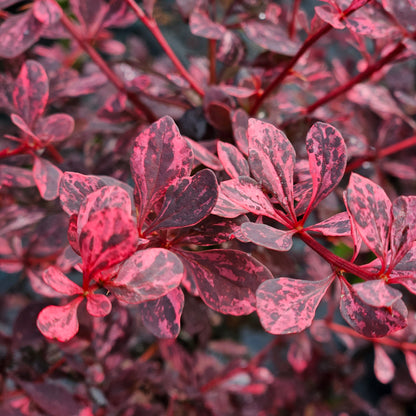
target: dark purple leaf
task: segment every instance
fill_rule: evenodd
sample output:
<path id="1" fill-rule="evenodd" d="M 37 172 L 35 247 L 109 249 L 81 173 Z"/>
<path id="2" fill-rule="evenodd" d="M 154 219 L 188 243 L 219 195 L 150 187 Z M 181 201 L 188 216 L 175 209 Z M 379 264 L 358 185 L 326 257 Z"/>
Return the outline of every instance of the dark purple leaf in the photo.
<path id="1" fill-rule="evenodd" d="M 211 170 L 205 169 L 193 176 L 179 179 L 176 184 L 169 187 L 166 192 L 166 196 L 160 211 L 150 226 L 153 231 L 162 229 L 179 228 L 196 224 L 208 216 L 214 207 L 216 203 L 218 195 L 218 188 L 216 176 Z"/>
<path id="2" fill-rule="evenodd" d="M 371 306 L 378 307 L 390 307 L 398 300 L 402 297 L 402 293 L 396 289 L 391 287 L 382 279 L 378 279 L 376 280 L 370 280 L 365 282 L 359 283 L 353 285 L 354 289 L 360 298 L 366 303 Z"/>
<path id="3" fill-rule="evenodd" d="M 37 61 L 29 60 L 24 63 L 16 80 L 13 92 L 13 102 L 20 115 L 31 129 L 36 120 L 43 114 L 49 97 L 49 84 L 47 75 L 43 67 Z"/>
<path id="4" fill-rule="evenodd" d="M 220 40 L 216 56 L 218 61 L 229 67 L 231 66 L 238 65 L 243 59 L 245 55 L 245 51 L 243 42 L 237 34 L 230 30 L 227 30 L 223 35 Z"/>
<path id="5" fill-rule="evenodd" d="M 247 222 L 241 225 L 241 233 L 244 238 L 244 241 L 249 241 L 272 250 L 283 251 L 288 251 L 292 246 L 292 237 L 295 231 L 283 231 L 264 224 Z"/>
<path id="6" fill-rule="evenodd" d="M 268 280 L 261 284 L 256 293 L 257 299 L 257 312 L 261 322 L 266 331 L 275 334 L 287 334 L 300 332 L 311 325 L 317 308 L 326 291 L 334 279 L 332 275 L 329 278 L 318 281 L 308 281 L 283 277 L 275 279 Z"/>
<path id="7" fill-rule="evenodd" d="M 137 252 L 124 262 L 119 272 L 117 277 L 106 286 L 116 297 L 122 301 L 133 304 L 158 299 L 177 287 L 181 282 L 184 272 L 182 263 L 178 257 L 173 253 L 165 249 L 157 248 L 151 248 Z"/>
<path id="8" fill-rule="evenodd" d="M 72 134 L 74 127 L 74 121 L 72 117 L 66 114 L 55 114 L 39 119 L 35 126 L 35 132 L 37 137 L 44 142 L 52 142 L 57 143 L 62 141 Z"/>
<path id="9" fill-rule="evenodd" d="M 201 8 L 197 8 L 190 14 L 189 21 L 189 26 L 192 34 L 209 39 L 214 39 L 218 40 L 223 36 L 226 31 L 226 29 L 222 24 L 212 21 L 209 16 L 207 12 Z"/>
<path id="10" fill-rule="evenodd" d="M 347 192 L 346 199 L 349 210 L 352 216 L 352 219 L 361 237 L 368 247 L 381 259 L 385 259 L 387 255 L 388 236 L 391 219 L 391 203 L 384 190 L 378 185 L 366 178 L 352 172 Z"/>
<path id="11" fill-rule="evenodd" d="M 175 288 L 163 296 L 155 300 L 144 302 L 138 305 L 144 326 L 154 335 L 159 338 L 168 338 L 166 339 L 176 338 L 179 334 L 181 326 L 180 325 L 180 321 L 184 305 L 184 294 L 180 288 Z"/>
<path id="12" fill-rule="evenodd" d="M 374 372 L 377 378 L 381 383 L 386 384 L 390 382 L 394 377 L 395 371 L 395 367 L 393 362 L 387 354 L 381 345 L 374 343 L 374 351 L 375 355 L 374 364 Z"/>
<path id="13" fill-rule="evenodd" d="M 248 122 L 249 118 L 246 112 L 242 109 L 238 109 L 232 113 L 232 128 L 234 136 L 235 143 L 239 149 L 244 155 L 248 155 L 248 140 L 247 136 Z"/>
<path id="14" fill-rule="evenodd" d="M 13 166 L 4 165 L 0 165 L 0 189 L 2 185 L 3 186 L 11 187 L 24 188 L 35 186 L 35 184 L 32 171 L 24 168 Z"/>
<path id="15" fill-rule="evenodd" d="M 213 309 L 224 314 L 239 315 L 244 315 L 249 314 L 255 310 L 255 292 L 260 283 L 272 277 L 271 273 L 257 260 L 242 251 L 231 250 L 216 249 L 202 252 L 182 252 L 181 254 L 185 259 L 187 272 L 196 283 L 199 295 L 206 304 Z"/>
<path id="16" fill-rule="evenodd" d="M 59 21 L 62 14 L 62 10 L 56 2 L 52 0 L 36 0 L 33 5 L 33 13 L 36 19 L 42 23 L 46 25 L 50 25 L 55 23 Z"/>
<path id="17" fill-rule="evenodd" d="M 340 310 L 343 317 L 352 328 L 360 334 L 366 337 L 373 338 L 382 337 L 406 327 L 407 323 L 407 310 L 405 305 L 401 299 L 397 300 L 390 308 L 382 307 L 373 307 L 364 302 L 358 295 L 353 286 L 343 280 L 341 282 L 341 295 Z"/>
<path id="18" fill-rule="evenodd" d="M 60 169 L 47 160 L 43 158 L 39 157 L 35 157 L 33 168 L 33 174 L 35 182 L 43 199 L 50 201 L 55 199 L 59 196 L 60 183 L 63 173 Z"/>
<path id="19" fill-rule="evenodd" d="M 231 144 L 219 141 L 218 140 L 217 146 L 217 150 L 218 156 L 221 162 L 224 169 L 231 178 L 236 178 L 239 176 L 249 176 L 250 174 L 248 163 L 242 154 L 236 147 Z"/>

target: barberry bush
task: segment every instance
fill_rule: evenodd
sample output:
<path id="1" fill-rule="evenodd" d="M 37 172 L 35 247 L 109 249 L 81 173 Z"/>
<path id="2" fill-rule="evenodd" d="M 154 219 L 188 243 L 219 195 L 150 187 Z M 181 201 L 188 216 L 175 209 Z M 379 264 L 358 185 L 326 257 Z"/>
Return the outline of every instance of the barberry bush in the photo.
<path id="1" fill-rule="evenodd" d="M 415 0 L 222 0 L 142 0 L 0 0 L 0 387 L 0 413 L 5 416 L 252 415 L 411 415 L 416 413 L 416 8 Z"/>

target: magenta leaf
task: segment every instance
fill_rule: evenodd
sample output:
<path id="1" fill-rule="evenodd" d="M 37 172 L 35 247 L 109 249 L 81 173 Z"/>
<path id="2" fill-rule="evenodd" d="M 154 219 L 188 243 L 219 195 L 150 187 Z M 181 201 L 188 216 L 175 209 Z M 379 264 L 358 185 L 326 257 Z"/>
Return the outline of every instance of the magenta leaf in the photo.
<path id="1" fill-rule="evenodd" d="M 16 80 L 13 92 L 13 102 L 20 115 L 28 125 L 32 129 L 33 124 L 44 112 L 49 96 L 49 81 L 45 70 L 37 61 L 29 60 L 24 63 Z"/>
<path id="2" fill-rule="evenodd" d="M 232 128 L 236 144 L 238 148 L 244 155 L 248 155 L 248 140 L 247 136 L 248 122 L 249 118 L 246 112 L 242 109 L 238 109 L 232 113 Z"/>
<path id="3" fill-rule="evenodd" d="M 80 296 L 63 306 L 49 306 L 45 308 L 39 313 L 37 321 L 37 326 L 40 331 L 45 337 L 57 340 L 63 342 L 67 341 L 74 337 L 78 331 L 79 327 L 77 312 L 78 307 L 84 298 Z"/>
<path id="4" fill-rule="evenodd" d="M 216 203 L 218 195 L 218 187 L 215 174 L 211 170 L 205 169 L 192 176 L 179 179 L 176 184 L 169 187 L 166 192 L 166 196 L 160 211 L 150 227 L 153 231 L 162 229 L 179 228 L 196 224 L 208 216 L 214 207 Z"/>
<path id="5" fill-rule="evenodd" d="M 119 272 L 117 277 L 106 286 L 119 300 L 129 303 L 139 303 L 150 300 L 155 300 L 165 295 L 179 285 L 183 277 L 183 265 L 179 258 L 173 253 L 165 249 L 157 248 L 151 248 L 137 252 L 124 262 Z"/>
<path id="6" fill-rule="evenodd" d="M 163 196 L 169 186 L 175 183 L 177 179 L 185 176 L 189 176 L 192 166 L 193 157 L 192 152 L 185 139 L 181 136 L 177 127 L 172 118 L 165 116 L 140 133 L 135 142 L 133 153 L 130 160 L 131 169 L 135 185 L 135 195 L 138 206 L 138 216 L 144 220 L 148 211 L 153 205 L 157 201 Z"/>
<path id="7" fill-rule="evenodd" d="M 374 372 L 377 378 L 381 383 L 386 384 L 390 382 L 394 378 L 395 372 L 395 367 L 393 362 L 383 348 L 378 344 L 374 343 L 374 351 L 375 355 L 374 364 Z"/>
<path id="8" fill-rule="evenodd" d="M 343 317 L 350 326 L 358 333 L 366 337 L 373 338 L 382 337 L 406 327 L 407 323 L 407 310 L 405 305 L 401 299 L 397 300 L 390 308 L 382 307 L 377 307 L 371 306 L 364 302 L 350 284 L 342 280 L 341 283 L 341 295 L 340 310 Z"/>
<path id="9" fill-rule="evenodd" d="M 306 333 L 302 333 L 295 337 L 291 343 L 287 355 L 287 359 L 290 364 L 294 370 L 298 373 L 302 373 L 308 366 L 311 360 L 312 356 L 312 347 L 310 339 Z"/>
<path id="10" fill-rule="evenodd" d="M 249 163 L 251 171 L 257 181 L 275 195 L 281 205 L 288 212 L 292 212 L 294 199 L 293 190 L 293 178 L 295 162 L 295 151 L 292 145 L 283 132 L 272 125 L 255 119 L 250 119 L 247 132 L 249 143 Z"/>
<path id="11" fill-rule="evenodd" d="M 33 187 L 35 184 L 32 171 L 27 169 L 15 166 L 11 166 L 0 164 L 0 187 L 2 186 L 22 188 Z"/>
<path id="12" fill-rule="evenodd" d="M 217 150 L 218 156 L 222 164 L 224 169 L 231 178 L 236 178 L 239 176 L 249 176 L 250 174 L 249 167 L 248 163 L 240 151 L 236 147 L 229 143 L 218 141 L 217 146 Z"/>
<path id="13" fill-rule="evenodd" d="M 260 262 L 243 252 L 232 250 L 216 249 L 203 252 L 183 252 L 181 253 L 186 261 L 186 273 L 190 275 L 195 282 L 200 296 L 205 303 L 213 309 L 224 314 L 239 315 L 244 315 L 249 314 L 255 310 L 255 292 L 260 283 L 272 277 L 271 273 Z"/>
<path id="14" fill-rule="evenodd" d="M 75 253 L 80 254 L 80 251 L 78 241 L 77 221 L 78 217 L 76 214 L 72 214 L 70 217 L 68 226 L 67 235 L 68 242 Z"/>
<path id="15" fill-rule="evenodd" d="M 40 118 L 37 122 L 35 126 L 35 132 L 37 136 L 41 140 L 48 143 L 51 142 L 57 143 L 62 141 L 72 134 L 74 127 L 74 121 L 72 117 L 66 114 L 55 114 L 42 118 Z"/>
<path id="16" fill-rule="evenodd" d="M 257 300 L 257 311 L 262 325 L 266 331 L 275 334 L 288 334 L 300 332 L 311 325 L 317 308 L 326 291 L 334 279 L 333 274 L 326 279 L 319 281 L 308 281 L 283 277 L 265 281 L 259 287 L 256 294 Z"/>
<path id="17" fill-rule="evenodd" d="M 310 171 L 313 183 L 313 190 L 310 205 L 310 210 L 331 193 L 341 180 L 344 174 L 347 159 L 346 156 L 346 146 L 342 137 L 338 130 L 326 123 L 316 122 L 308 132 L 306 140 L 306 149 L 308 153 Z"/>
<path id="18" fill-rule="evenodd" d="M 351 225 L 348 213 L 344 211 L 333 216 L 319 223 L 305 228 L 305 231 L 312 231 L 319 232 L 326 236 L 351 236 Z"/>
<path id="19" fill-rule="evenodd" d="M 256 244 L 273 250 L 282 251 L 288 251 L 292 246 L 292 236 L 295 231 L 283 231 L 267 225 L 258 223 L 245 222 L 245 223 L 241 225 L 241 233 L 245 241 L 247 240 Z"/>
<path id="20" fill-rule="evenodd" d="M 225 27 L 219 23 L 212 21 L 206 11 L 199 7 L 194 10 L 190 15 L 189 20 L 189 26 L 192 34 L 209 39 L 214 39 L 219 40 L 223 35 L 226 31 Z"/>
<path id="21" fill-rule="evenodd" d="M 387 255 L 388 236 L 391 219 L 391 202 L 382 188 L 378 185 L 366 178 L 352 172 L 347 190 L 346 199 L 350 213 L 361 237 L 368 247 L 381 259 L 385 259 Z"/>
<path id="22" fill-rule="evenodd" d="M 83 293 L 83 289 L 72 281 L 55 266 L 51 266 L 43 272 L 42 277 L 43 281 L 50 287 L 59 293 L 69 295 L 78 295 Z"/>
<path id="23" fill-rule="evenodd" d="M 191 149 L 194 155 L 195 160 L 201 163 L 207 167 L 217 171 L 222 169 L 222 165 L 219 159 L 202 145 L 195 141 L 187 137 L 183 136 Z"/>
<path id="24" fill-rule="evenodd" d="M 394 303 L 402 297 L 402 293 L 396 289 L 391 287 L 382 279 L 375 280 L 371 280 L 359 283 L 353 285 L 354 289 L 360 298 L 366 303 L 371 306 L 378 307 L 392 307 Z"/>
<path id="25" fill-rule="evenodd" d="M 74 214 L 78 214 L 81 205 L 85 197 L 89 194 L 106 185 L 104 181 L 98 177 L 94 176 L 89 176 L 74 172 L 65 172 L 61 180 L 60 185 L 59 193 L 61 206 L 66 213 L 70 215 Z"/>
<path id="26" fill-rule="evenodd" d="M 87 295 L 87 305 L 86 307 L 89 314 L 95 317 L 103 317 L 107 315 L 111 312 L 112 306 L 111 302 L 108 297 L 103 294 L 96 294 L 92 293 Z"/>
<path id="27" fill-rule="evenodd" d="M 239 213 L 243 213 L 248 211 L 258 215 L 264 215 L 274 219 L 279 218 L 276 213 L 270 201 L 261 189 L 259 184 L 252 178 L 244 176 L 240 176 L 240 177 L 226 181 L 221 182 L 220 189 L 222 194 L 233 203 L 244 209 L 244 211 Z"/>
<path id="28" fill-rule="evenodd" d="M 138 236 L 135 224 L 131 217 L 127 216 L 124 210 L 119 208 L 109 207 L 93 213 L 83 228 L 79 238 L 79 244 L 83 265 L 84 279 L 97 278 L 97 274 L 121 262 L 134 253 L 137 244 Z"/>
<path id="29" fill-rule="evenodd" d="M 414 383 L 416 383 L 416 353 L 412 351 L 406 350 L 404 350 L 404 353 L 407 366 L 410 375 Z"/>
<path id="30" fill-rule="evenodd" d="M 39 141 L 37 137 L 31 129 L 23 119 L 18 115 L 13 113 L 10 117 L 12 122 L 21 130 L 25 133 L 30 137 L 32 137 L 35 141 L 35 142 Z"/>
<path id="31" fill-rule="evenodd" d="M 61 178 L 63 177 L 63 172 L 57 167 L 47 160 L 43 158 L 39 157 L 35 157 L 33 168 L 33 174 L 35 182 L 43 199 L 50 201 L 55 199 L 58 197 Z"/>
<path id="32" fill-rule="evenodd" d="M 33 5 L 33 13 L 37 20 L 38 20 L 44 24 L 49 25 L 53 24 L 59 21 L 61 17 L 62 13 L 62 9 L 58 5 L 57 3 L 52 0 L 37 0 Z"/>
<path id="33" fill-rule="evenodd" d="M 184 295 L 181 289 L 177 287 L 158 299 L 144 302 L 138 305 L 144 326 L 154 335 L 159 338 L 166 338 L 168 339 L 175 338 L 179 335 L 180 329 L 180 320 L 184 305 Z"/>
<path id="34" fill-rule="evenodd" d="M 241 215 L 249 212 L 249 210 L 242 207 L 238 205 L 229 198 L 224 195 L 220 186 L 217 202 L 214 208 L 211 213 L 218 216 L 226 218 L 235 218 Z"/>
<path id="35" fill-rule="evenodd" d="M 344 14 L 340 13 L 334 8 L 325 5 L 323 6 L 319 6 L 314 8 L 316 15 L 325 22 L 330 24 L 332 26 L 337 29 L 342 29 L 345 27 L 345 23 L 340 20 L 340 19 L 343 15 Z"/>

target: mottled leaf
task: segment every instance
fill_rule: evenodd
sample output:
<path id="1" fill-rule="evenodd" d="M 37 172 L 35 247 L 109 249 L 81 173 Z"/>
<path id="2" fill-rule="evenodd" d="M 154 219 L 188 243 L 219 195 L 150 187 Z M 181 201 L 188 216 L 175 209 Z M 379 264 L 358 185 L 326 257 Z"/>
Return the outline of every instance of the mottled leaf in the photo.
<path id="1" fill-rule="evenodd" d="M 43 272 L 42 277 L 43 280 L 46 284 L 57 292 L 61 294 L 71 295 L 82 294 L 83 292 L 82 288 L 69 279 L 61 270 L 54 266 L 51 266 Z"/>
<path id="2" fill-rule="evenodd" d="M 390 307 L 398 300 L 402 297 L 402 293 L 396 289 L 391 287 L 382 279 L 378 279 L 376 280 L 370 280 L 365 282 L 359 283 L 353 285 L 354 289 L 360 298 L 366 303 L 371 306 L 378 307 Z"/>
<path id="3" fill-rule="evenodd" d="M 202 252 L 182 252 L 182 256 L 186 259 L 186 266 L 187 272 L 196 283 L 199 295 L 206 304 L 213 309 L 224 314 L 239 315 L 244 315 L 249 314 L 255 310 L 255 292 L 260 283 L 272 277 L 271 273 L 260 262 L 244 252 L 233 250 L 216 249 Z"/>
<path id="4" fill-rule="evenodd" d="M 194 155 L 195 160 L 196 160 L 207 167 L 217 171 L 222 169 L 222 165 L 218 158 L 213 154 L 206 148 L 201 144 L 187 137 L 183 136 L 191 149 Z"/>
<path id="5" fill-rule="evenodd" d="M 2 164 L 0 166 L 0 187 L 2 186 L 22 188 L 33 187 L 35 184 L 32 171 L 24 168 L 14 166 L 10 166 Z"/>
<path id="6" fill-rule="evenodd" d="M 300 332 L 310 326 L 313 320 L 317 308 L 326 291 L 332 282 L 334 278 L 331 274 L 329 278 L 318 281 L 308 281 L 283 277 L 269 280 L 261 284 L 256 293 L 257 299 L 257 311 L 262 325 L 266 331 L 275 334 L 287 334 Z"/>
<path id="7" fill-rule="evenodd" d="M 190 14 L 189 21 L 189 27 L 192 33 L 192 34 L 209 39 L 220 39 L 226 31 L 226 28 L 222 24 L 212 21 L 209 16 L 207 12 L 201 8 L 197 8 Z"/>
<path id="8" fill-rule="evenodd" d="M 221 38 L 218 45 L 216 57 L 218 61 L 229 67 L 234 65 L 238 65 L 245 57 L 245 50 L 244 45 L 241 39 L 235 32 L 227 29 Z"/>
<path id="9" fill-rule="evenodd" d="M 117 277 L 106 286 L 116 297 L 122 301 L 133 304 L 151 300 L 155 300 L 165 295 L 179 285 L 183 277 L 183 265 L 179 258 L 173 253 L 165 249 L 157 248 L 149 248 L 149 249 L 138 251 L 123 263 Z"/>
<path id="10" fill-rule="evenodd" d="M 325 22 L 329 24 L 336 29 L 342 29 L 345 27 L 345 23 L 341 21 L 341 17 L 343 17 L 343 14 L 339 12 L 335 9 L 329 6 L 325 5 L 323 6 L 319 6 L 314 8 L 316 15 Z"/>
<path id="11" fill-rule="evenodd" d="M 238 205 L 229 198 L 224 195 L 220 186 L 217 202 L 211 213 L 218 216 L 226 218 L 235 218 L 241 215 L 249 212 L 249 210 L 242 207 Z"/>
<path id="12" fill-rule="evenodd" d="M 374 346 L 375 359 L 374 360 L 374 372 L 377 378 L 381 383 L 386 384 L 390 382 L 394 378 L 395 372 L 395 367 L 393 362 L 382 347 L 375 343 Z"/>
<path id="13" fill-rule="evenodd" d="M 59 21 L 62 14 L 62 10 L 56 2 L 52 0 L 37 0 L 33 5 L 33 13 L 37 20 L 38 20 L 44 24 L 49 25 L 53 24 Z"/>
<path id="14" fill-rule="evenodd" d="M 57 143 L 62 141 L 72 134 L 74 127 L 74 121 L 72 117 L 66 114 L 54 114 L 49 116 L 45 117 L 39 119 L 35 126 L 35 132 L 37 137 L 43 142 L 50 142 Z"/>
<path id="15" fill-rule="evenodd" d="M 351 225 L 348 213 L 344 211 L 333 216 L 321 222 L 311 226 L 305 228 L 305 231 L 313 231 L 321 233 L 326 236 L 351 236 Z"/>
<path id="16" fill-rule="evenodd" d="M 38 140 L 37 136 L 34 133 L 24 120 L 18 115 L 13 113 L 10 117 L 12 122 L 21 130 L 28 135 L 28 136 L 33 138 L 36 143 Z"/>
<path id="17" fill-rule="evenodd" d="M 231 178 L 236 178 L 239 176 L 250 176 L 249 166 L 247 161 L 242 154 L 234 145 L 220 141 L 217 141 L 217 150 L 218 156 L 221 162 L 224 169 Z"/>
<path id="18" fill-rule="evenodd" d="M 87 299 L 87 305 L 86 307 L 89 314 L 95 317 L 103 317 L 107 315 L 111 312 L 112 306 L 111 302 L 107 296 L 103 294 L 98 294 L 92 293 L 94 294 L 88 294 Z"/>
<path id="19" fill-rule="evenodd" d="M 286 356 L 289 363 L 292 367 L 297 373 L 301 373 L 306 370 L 311 360 L 312 356 L 312 347 L 311 342 L 307 334 L 303 333 L 293 337 Z"/>
<path id="20" fill-rule="evenodd" d="M 295 231 L 283 231 L 267 225 L 258 223 L 247 222 L 241 225 L 241 233 L 245 241 L 247 240 L 256 244 L 273 250 L 282 251 L 288 251 L 292 246 L 292 237 Z"/>
<path id="21" fill-rule="evenodd" d="M 60 183 L 63 173 L 60 169 L 47 160 L 43 158 L 39 157 L 35 157 L 33 168 L 33 174 L 35 182 L 43 199 L 50 201 L 55 199 L 59 196 Z"/>
<path id="22" fill-rule="evenodd" d="M 168 338 L 166 339 L 176 338 L 179 334 L 181 326 L 180 325 L 180 321 L 184 305 L 184 295 L 181 289 L 179 287 L 172 290 L 165 295 L 155 300 L 147 301 L 138 305 L 144 326 L 154 335 L 159 338 Z"/>
<path id="23" fill-rule="evenodd" d="M 245 111 L 241 109 L 236 109 L 238 110 L 233 111 L 231 116 L 232 124 L 232 128 L 234 136 L 235 143 L 240 151 L 245 155 L 248 155 L 248 140 L 247 135 L 248 123 L 249 117 Z"/>

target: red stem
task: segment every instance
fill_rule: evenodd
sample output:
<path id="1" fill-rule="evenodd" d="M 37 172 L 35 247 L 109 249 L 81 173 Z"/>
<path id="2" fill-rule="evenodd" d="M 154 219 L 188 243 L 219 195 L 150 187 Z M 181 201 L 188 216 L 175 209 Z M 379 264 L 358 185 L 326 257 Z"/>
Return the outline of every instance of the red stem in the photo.
<path id="1" fill-rule="evenodd" d="M 188 81 L 191 86 L 200 96 L 204 96 L 204 91 L 193 78 L 180 61 L 167 42 L 165 38 L 161 32 L 154 18 L 149 18 L 144 12 L 140 6 L 136 4 L 133 0 L 125 0 L 128 5 L 130 6 L 137 16 L 141 21 L 150 31 L 183 77 Z"/>
<path id="2" fill-rule="evenodd" d="M 212 85 L 216 84 L 216 47 L 217 41 L 214 39 L 210 39 L 209 42 L 209 50 L 210 70 L 210 84 Z"/>
<path id="3" fill-rule="evenodd" d="M 78 31 L 78 30 L 65 14 L 62 11 L 61 21 L 63 25 L 86 53 L 87 53 L 108 79 L 119 91 L 127 96 L 129 100 L 134 106 L 134 107 L 145 115 L 149 122 L 154 122 L 157 118 L 153 113 L 140 99 L 136 94 L 128 90 L 122 81 L 98 53 L 89 43 L 85 41 Z"/>

